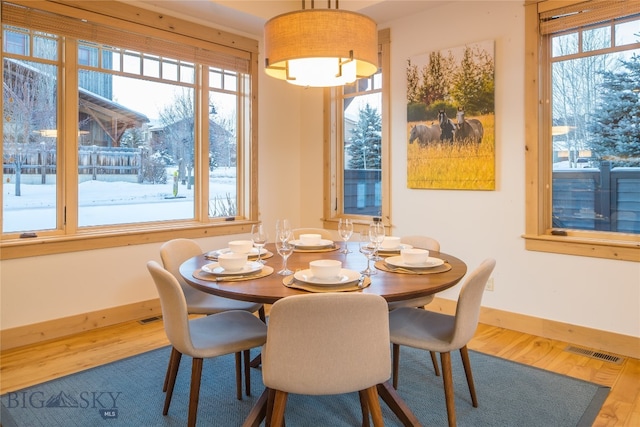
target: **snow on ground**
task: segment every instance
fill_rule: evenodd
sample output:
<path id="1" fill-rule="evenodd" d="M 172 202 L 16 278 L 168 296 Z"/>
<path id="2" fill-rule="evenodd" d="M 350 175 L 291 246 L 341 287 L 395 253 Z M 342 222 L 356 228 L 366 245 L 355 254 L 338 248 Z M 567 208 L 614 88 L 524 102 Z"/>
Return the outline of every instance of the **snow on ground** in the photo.
<path id="1" fill-rule="evenodd" d="M 194 186 L 188 189 L 187 185 L 178 184 L 178 198 L 173 198 L 173 189 L 172 170 L 168 171 L 169 181 L 165 184 L 134 183 L 126 182 L 86 181 L 79 184 L 79 218 L 80 226 L 104 225 L 182 219 L 194 218 L 193 194 Z M 15 196 L 15 185 L 13 180 L 5 181 L 2 186 L 3 196 L 3 232 L 52 229 L 56 227 L 55 209 L 56 185 L 41 185 L 21 184 L 21 196 Z M 210 173 L 210 197 L 219 197 L 226 198 L 227 193 L 235 198 L 236 192 L 235 168 L 215 170 Z"/>

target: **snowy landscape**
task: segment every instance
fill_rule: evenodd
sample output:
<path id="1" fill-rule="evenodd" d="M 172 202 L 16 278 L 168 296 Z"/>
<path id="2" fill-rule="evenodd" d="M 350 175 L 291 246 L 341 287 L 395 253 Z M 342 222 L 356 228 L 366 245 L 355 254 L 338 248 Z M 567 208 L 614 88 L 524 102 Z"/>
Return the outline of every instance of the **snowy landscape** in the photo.
<path id="1" fill-rule="evenodd" d="M 170 178 L 166 184 L 159 184 L 122 182 L 88 181 L 79 184 L 79 210 L 80 226 L 106 225 L 182 219 L 190 219 L 194 217 L 194 185 L 189 190 L 187 185 L 179 184 L 177 198 L 173 198 L 173 182 Z M 56 185 L 37 185 L 21 184 L 21 196 L 15 197 L 15 186 L 11 177 L 7 183 L 6 176 L 3 185 L 3 232 L 32 231 L 54 229 L 56 220 L 55 213 Z M 234 198 L 236 194 L 236 168 L 219 168 L 210 173 L 210 198 L 218 197 L 225 198 L 227 194 Z M 167 175 L 171 177 L 175 168 L 167 168 Z"/>

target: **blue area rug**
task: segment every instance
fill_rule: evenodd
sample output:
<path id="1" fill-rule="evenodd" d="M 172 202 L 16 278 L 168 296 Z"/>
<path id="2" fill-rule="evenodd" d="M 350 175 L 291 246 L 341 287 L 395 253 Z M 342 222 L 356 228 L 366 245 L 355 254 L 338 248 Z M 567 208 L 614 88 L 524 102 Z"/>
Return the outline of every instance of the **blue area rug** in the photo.
<path id="1" fill-rule="evenodd" d="M 191 358 L 183 357 L 168 417 L 162 416 L 164 394 L 161 389 L 169 355 L 169 347 L 146 353 L 1 396 L 2 408 L 2 427 L 75 426 L 186 426 Z M 533 426 L 550 427 L 591 425 L 608 393 L 609 388 L 471 351 L 470 356 L 479 402 L 479 408 L 472 407 L 459 354 L 452 354 L 458 426 Z M 204 361 L 198 420 L 198 426 L 240 426 L 264 389 L 260 369 L 252 369 L 252 396 L 239 401 L 235 397 L 235 376 L 233 355 Z M 447 418 L 441 377 L 435 377 L 428 353 L 401 346 L 401 366 L 398 392 L 424 426 L 447 426 Z M 290 396 L 287 404 L 286 423 L 288 427 L 305 426 L 361 426 L 361 417 L 357 393 L 338 396 Z M 402 425 L 383 403 L 385 426 Z"/>

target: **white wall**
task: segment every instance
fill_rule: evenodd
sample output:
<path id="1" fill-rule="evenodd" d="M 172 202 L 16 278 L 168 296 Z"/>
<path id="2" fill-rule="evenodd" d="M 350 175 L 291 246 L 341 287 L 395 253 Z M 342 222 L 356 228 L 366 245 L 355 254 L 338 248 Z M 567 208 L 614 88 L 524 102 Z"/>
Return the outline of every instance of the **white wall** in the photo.
<path id="1" fill-rule="evenodd" d="M 525 251 L 522 237 L 525 222 L 524 119 L 524 9 L 519 1 L 476 2 L 452 2 L 441 8 L 390 23 L 392 41 L 393 183 L 393 221 L 397 226 L 393 234 L 429 234 L 440 240 L 443 250 L 464 259 L 472 269 L 486 257 L 496 257 L 495 292 L 486 292 L 483 301 L 484 306 L 640 337 L 640 264 L 636 263 Z M 444 49 L 489 39 L 495 40 L 496 77 L 496 157 L 497 191 L 457 191 L 411 190 L 406 187 L 406 146 L 405 142 L 406 102 L 405 67 L 406 59 L 417 54 Z M 458 288 L 442 293 L 446 297 L 456 298 Z"/>
<path id="2" fill-rule="evenodd" d="M 524 9 L 521 1 L 457 1 L 391 22 L 379 22 L 379 28 L 391 28 L 392 134 L 392 218 L 394 235 L 425 234 L 435 237 L 441 242 L 442 250 L 455 255 L 474 268 L 486 257 L 496 257 L 497 265 L 494 273 L 495 291 L 484 293 L 483 306 L 627 335 L 640 336 L 640 263 L 525 251 L 522 236 L 525 228 L 524 111 Z M 415 55 L 459 46 L 489 39 L 495 40 L 496 78 L 496 167 L 497 183 L 495 191 L 475 191 L 419 190 L 406 188 L 406 60 Z M 314 220 L 321 212 L 304 209 L 303 219 Z M 439 295 L 445 298 L 457 299 L 458 286 Z M 321 103 L 319 96 L 314 102 Z"/>
<path id="3" fill-rule="evenodd" d="M 379 28 L 391 27 L 392 44 L 392 216 L 395 235 L 428 234 L 440 240 L 444 250 L 461 258 L 473 269 L 487 256 L 496 257 L 495 291 L 485 293 L 484 306 L 629 335 L 640 336 L 640 264 L 524 251 L 524 229 L 524 110 L 523 99 L 524 37 L 523 33 L 524 11 L 520 1 L 472 2 L 454 3 L 392 22 L 380 23 Z M 406 188 L 406 102 L 405 73 L 406 59 L 417 54 L 493 38 L 496 44 L 496 145 L 497 191 L 414 190 Z M 159 260 L 158 243 L 6 261 L 1 262 L 1 329 L 9 328 L 150 299 L 158 296 L 144 265 L 149 258 Z M 289 217 L 295 225 L 319 226 L 322 215 L 322 90 L 297 88 L 261 75 L 259 101 L 260 215 L 265 224 L 275 224 L 276 218 Z M 230 237 L 216 237 L 199 241 L 205 249 L 223 246 Z M 455 300 L 457 287 L 441 295 Z"/>

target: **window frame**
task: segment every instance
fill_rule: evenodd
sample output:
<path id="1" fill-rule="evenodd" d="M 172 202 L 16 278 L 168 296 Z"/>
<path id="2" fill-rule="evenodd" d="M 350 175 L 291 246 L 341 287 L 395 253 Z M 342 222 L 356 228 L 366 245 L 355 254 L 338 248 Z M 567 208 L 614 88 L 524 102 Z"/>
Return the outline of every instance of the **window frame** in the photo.
<path id="1" fill-rule="evenodd" d="M 524 237 L 526 250 L 581 256 L 623 260 L 640 262 L 640 236 L 632 234 L 568 229 L 554 230 L 552 226 L 551 203 L 552 175 L 551 136 L 545 129 L 550 129 L 550 114 L 544 111 L 549 109 L 550 79 L 544 74 L 551 71 L 545 54 L 544 37 L 540 33 L 539 13 L 551 11 L 558 7 L 558 3 L 550 0 L 543 1 L 527 0 L 525 4 L 525 130 L 526 219 Z M 567 6 L 568 2 L 562 2 L 562 6 Z M 582 1 L 576 1 L 572 3 L 585 3 Z"/>
<path id="2" fill-rule="evenodd" d="M 234 218 L 210 218 L 208 202 L 208 156 L 201 155 L 202 147 L 207 141 L 202 140 L 208 122 L 207 109 L 196 112 L 196 150 L 197 173 L 194 177 L 199 184 L 194 195 L 194 219 L 152 222 L 128 225 L 77 228 L 77 210 L 67 206 L 77 206 L 78 194 L 65 194 L 67 207 L 59 200 L 58 212 L 65 208 L 69 226 L 38 232 L 37 238 L 21 238 L 19 233 L 3 233 L 0 242 L 0 259 L 3 260 L 84 250 L 161 242 L 175 237 L 198 238 L 247 232 L 257 219 L 258 212 L 257 181 L 256 173 L 258 161 L 257 155 L 258 69 L 258 41 L 186 21 L 172 18 L 170 22 L 152 11 L 113 1 L 96 2 L 86 1 L 60 2 L 39 2 L 37 6 L 26 0 L 14 0 L 13 4 L 78 19 L 87 19 L 99 25 L 106 25 L 119 31 L 134 32 L 147 37 L 151 36 L 193 47 L 205 49 L 204 54 L 215 51 L 231 56 L 247 58 L 248 68 L 242 79 L 238 73 L 238 83 L 243 89 L 238 92 L 241 109 L 238 113 L 238 142 L 238 158 L 237 197 L 239 212 Z M 59 115 L 59 126 L 68 134 L 66 140 L 75 142 L 72 147 L 63 147 L 58 143 L 60 169 L 59 176 L 64 182 L 61 189 L 67 193 L 69 188 L 77 188 L 77 167 L 65 168 L 65 164 L 77 165 L 77 134 L 64 130 L 77 128 L 77 105 Z M 63 104 L 65 99 L 77 99 L 77 74 L 67 86 L 59 85 L 59 104 Z M 208 82 L 208 69 L 219 65 L 199 60 L 199 74 L 205 74 L 200 89 L 207 99 L 210 89 Z M 67 49 L 72 68 L 76 69 L 77 49 Z"/>
<path id="3" fill-rule="evenodd" d="M 344 214 L 344 149 L 343 87 L 324 89 L 324 153 L 325 163 L 330 166 L 324 169 L 324 185 L 323 226 L 328 229 L 337 229 L 339 220 L 343 218 L 351 219 L 356 226 L 369 224 L 375 216 Z M 378 31 L 379 59 L 379 64 L 382 71 L 381 110 L 382 133 L 381 138 L 381 215 L 383 224 L 388 228 L 392 227 L 391 196 L 390 192 L 391 186 L 390 117 L 390 29 L 386 28 Z"/>

